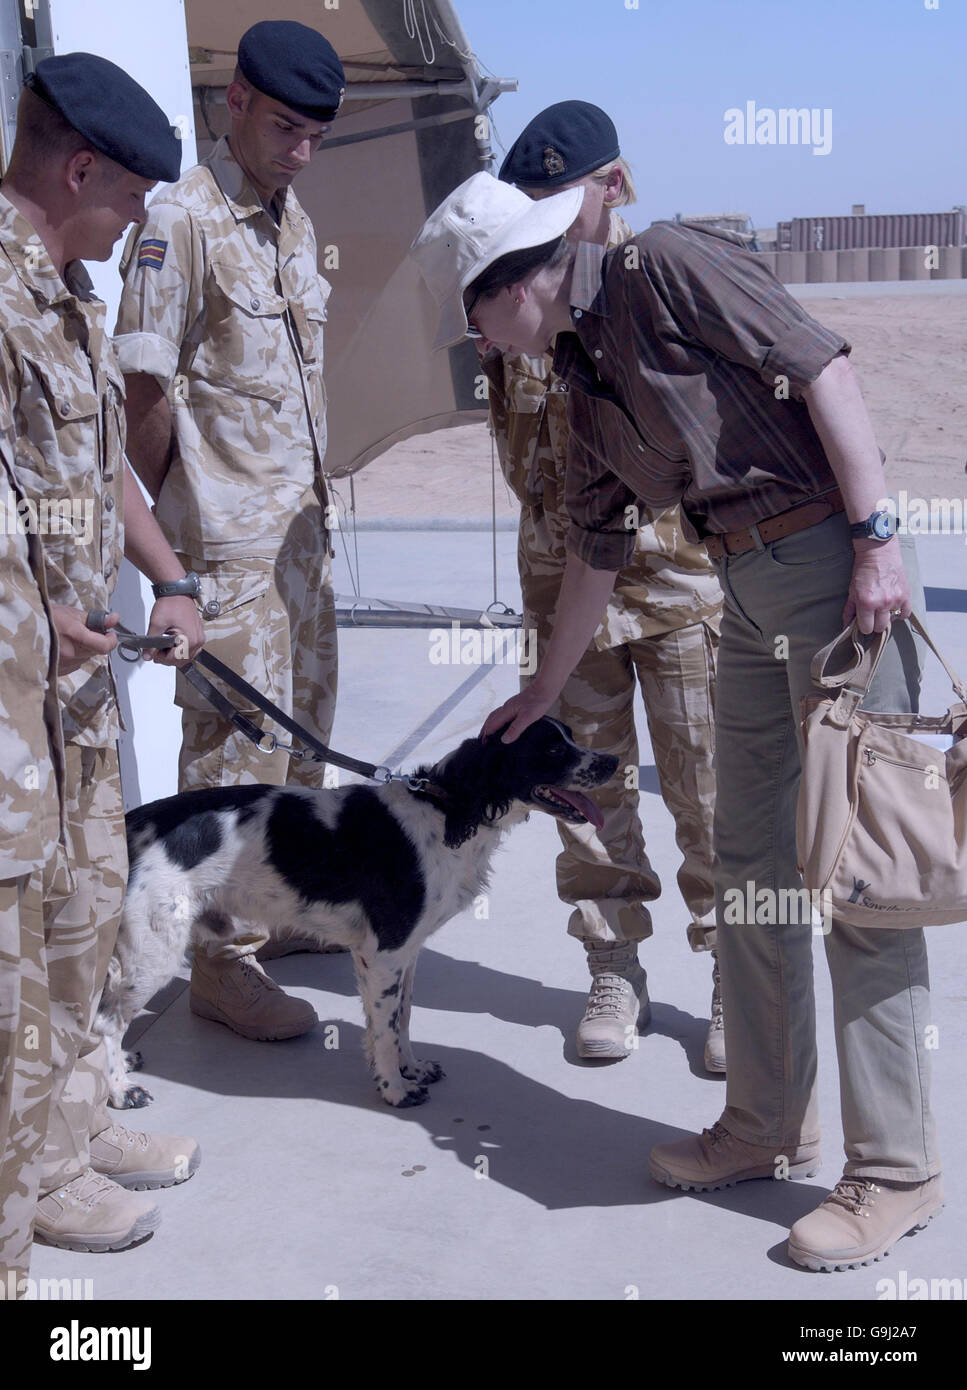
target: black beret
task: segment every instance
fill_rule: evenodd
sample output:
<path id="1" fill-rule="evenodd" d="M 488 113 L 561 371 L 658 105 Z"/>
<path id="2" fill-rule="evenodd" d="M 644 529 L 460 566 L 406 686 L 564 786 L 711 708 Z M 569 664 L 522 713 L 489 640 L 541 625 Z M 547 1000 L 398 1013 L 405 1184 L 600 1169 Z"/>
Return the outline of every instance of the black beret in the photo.
<path id="1" fill-rule="evenodd" d="M 128 73 L 102 56 L 77 52 L 44 58 L 24 81 L 31 91 L 50 105 L 97 150 L 106 155 L 132 173 L 150 180 L 172 182 L 180 177 L 182 145 L 176 131 L 159 105 Z"/>
<path id="2" fill-rule="evenodd" d="M 317 31 L 296 21 L 260 21 L 248 29 L 239 42 L 238 65 L 246 79 L 261 92 L 276 99 L 307 118 L 324 122 L 331 121 L 339 110 L 345 89 L 345 76 L 339 57 L 330 43 Z"/>
<path id="3" fill-rule="evenodd" d="M 609 163 L 621 154 L 614 123 L 601 108 L 583 101 L 571 100 L 554 104 L 541 112 L 527 125 L 509 151 L 497 176 L 503 181 L 523 186 L 554 188 L 577 180 Z"/>

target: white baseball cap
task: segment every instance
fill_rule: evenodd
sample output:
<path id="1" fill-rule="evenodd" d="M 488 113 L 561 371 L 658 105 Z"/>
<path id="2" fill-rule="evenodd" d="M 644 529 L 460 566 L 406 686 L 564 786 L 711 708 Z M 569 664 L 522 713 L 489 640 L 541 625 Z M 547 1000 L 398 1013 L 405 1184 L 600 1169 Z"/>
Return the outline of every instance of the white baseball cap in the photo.
<path id="1" fill-rule="evenodd" d="M 584 187 L 575 187 L 537 201 L 488 173 L 480 172 L 464 182 L 428 217 L 410 250 L 428 287 L 440 307 L 440 319 L 434 349 L 452 346 L 466 335 L 468 324 L 462 293 L 484 270 L 508 253 L 542 245 L 567 231 L 578 215 L 584 196 Z"/>

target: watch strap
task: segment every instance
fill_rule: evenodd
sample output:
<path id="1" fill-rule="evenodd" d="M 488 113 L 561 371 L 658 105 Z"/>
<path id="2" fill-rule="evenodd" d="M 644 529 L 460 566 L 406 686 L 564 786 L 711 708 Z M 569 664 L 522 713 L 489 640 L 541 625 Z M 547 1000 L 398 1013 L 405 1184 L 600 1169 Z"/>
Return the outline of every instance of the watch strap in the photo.
<path id="1" fill-rule="evenodd" d="M 183 579 L 152 584 L 152 592 L 156 599 L 175 596 L 199 597 L 201 590 L 199 576 L 193 571 L 187 574 Z"/>

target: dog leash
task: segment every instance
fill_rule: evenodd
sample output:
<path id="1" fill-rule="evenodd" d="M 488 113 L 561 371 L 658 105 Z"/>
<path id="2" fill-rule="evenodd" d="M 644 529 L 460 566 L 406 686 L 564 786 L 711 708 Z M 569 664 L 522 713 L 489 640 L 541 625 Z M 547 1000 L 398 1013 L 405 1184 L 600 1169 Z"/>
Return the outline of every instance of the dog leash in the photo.
<path id="1" fill-rule="evenodd" d="M 430 787 L 429 779 L 393 772 L 386 766 L 376 765 L 335 752 L 220 660 L 201 650 L 193 661 L 179 668 L 194 687 L 223 717 L 231 723 L 262 752 L 284 751 L 296 759 L 329 763 L 385 785 L 393 781 L 403 782 L 412 792 L 426 792 Z M 274 733 L 263 731 L 251 721 L 197 668 L 196 663 L 205 667 L 231 688 L 247 699 L 312 752 L 282 743 Z"/>
<path id="2" fill-rule="evenodd" d="M 236 672 L 218 659 L 203 650 L 179 669 L 200 694 L 262 752 L 284 751 L 297 760 L 329 763 L 385 785 L 399 780 L 412 792 L 425 794 L 442 801 L 449 801 L 449 797 L 426 778 L 419 778 L 335 752 L 256 689 Z M 195 662 L 203 665 L 227 685 L 247 699 L 311 751 L 281 742 L 274 733 L 262 730 L 250 720 L 197 668 Z M 119 635 L 118 650 L 121 659 L 132 663 L 138 661 L 144 649 L 169 650 L 185 640 L 181 634 L 139 635 L 119 623 L 112 631 Z M 107 610 L 92 609 L 85 623 L 92 630 L 106 635 Z"/>

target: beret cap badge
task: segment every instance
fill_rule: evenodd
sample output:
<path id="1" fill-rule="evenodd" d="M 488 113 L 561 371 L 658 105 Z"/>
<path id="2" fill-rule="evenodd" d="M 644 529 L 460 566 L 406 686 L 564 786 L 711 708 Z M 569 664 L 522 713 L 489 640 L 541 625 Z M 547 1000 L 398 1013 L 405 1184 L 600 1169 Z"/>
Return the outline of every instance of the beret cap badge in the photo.
<path id="1" fill-rule="evenodd" d="M 564 173 L 566 169 L 566 165 L 563 156 L 551 146 L 549 145 L 544 147 L 542 163 L 543 168 L 548 177 L 554 177 Z"/>

